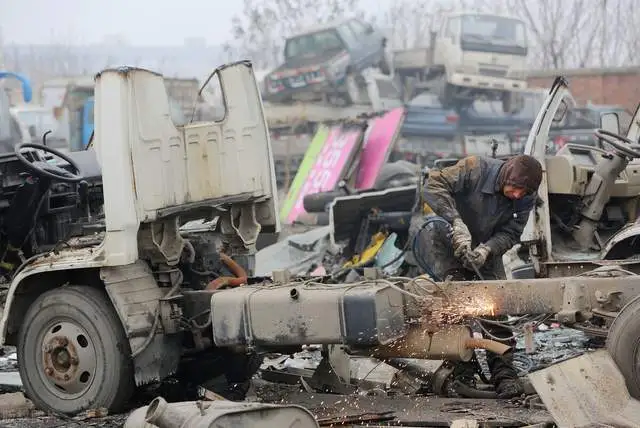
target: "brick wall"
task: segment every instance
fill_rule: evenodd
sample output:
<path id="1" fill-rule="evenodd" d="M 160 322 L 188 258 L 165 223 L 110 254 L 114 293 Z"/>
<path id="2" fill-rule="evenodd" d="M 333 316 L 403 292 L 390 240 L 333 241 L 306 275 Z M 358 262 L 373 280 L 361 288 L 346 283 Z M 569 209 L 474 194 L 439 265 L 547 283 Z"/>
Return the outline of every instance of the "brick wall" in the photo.
<path id="1" fill-rule="evenodd" d="M 563 75 L 568 81 L 571 92 L 578 103 L 583 104 L 589 101 L 595 104 L 621 105 L 633 114 L 640 100 L 640 67 L 628 67 L 624 68 L 592 69 L 541 71 L 527 73 L 527 79 L 530 86 L 549 88 L 556 76 Z"/>

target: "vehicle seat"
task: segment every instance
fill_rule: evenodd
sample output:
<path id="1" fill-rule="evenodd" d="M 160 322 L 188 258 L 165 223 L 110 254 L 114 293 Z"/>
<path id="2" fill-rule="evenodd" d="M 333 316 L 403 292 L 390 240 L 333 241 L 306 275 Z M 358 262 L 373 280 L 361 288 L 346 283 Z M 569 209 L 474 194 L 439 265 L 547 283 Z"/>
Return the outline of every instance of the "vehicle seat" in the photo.
<path id="1" fill-rule="evenodd" d="M 80 169 L 80 171 L 84 178 L 88 182 L 94 182 L 101 181 L 101 167 L 98 162 L 96 154 L 92 148 L 87 150 L 71 152 L 66 153 L 77 165 Z M 68 164 L 64 161 L 63 167 Z"/>

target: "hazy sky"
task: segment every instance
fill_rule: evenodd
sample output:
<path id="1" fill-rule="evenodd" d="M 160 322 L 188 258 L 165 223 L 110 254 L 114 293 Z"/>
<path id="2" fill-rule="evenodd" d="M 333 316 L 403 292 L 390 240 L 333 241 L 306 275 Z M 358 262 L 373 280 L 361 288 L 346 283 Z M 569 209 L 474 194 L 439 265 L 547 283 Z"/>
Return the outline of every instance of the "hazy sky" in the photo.
<path id="1" fill-rule="evenodd" d="M 203 37 L 211 44 L 220 45 L 229 38 L 231 18 L 242 11 L 242 0 L 0 0 L 0 26 L 5 43 L 46 43 L 50 41 L 79 44 L 101 42 L 105 36 L 121 34 L 128 42 L 138 45 L 181 45 L 186 37 Z"/>

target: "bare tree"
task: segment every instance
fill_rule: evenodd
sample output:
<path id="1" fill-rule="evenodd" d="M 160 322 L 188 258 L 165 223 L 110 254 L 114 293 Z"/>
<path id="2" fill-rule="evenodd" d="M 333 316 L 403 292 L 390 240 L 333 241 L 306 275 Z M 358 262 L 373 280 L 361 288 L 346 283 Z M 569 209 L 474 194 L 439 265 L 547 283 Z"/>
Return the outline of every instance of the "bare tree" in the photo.
<path id="1" fill-rule="evenodd" d="M 405 49 L 428 46 L 430 32 L 438 30 L 443 14 L 459 8 L 470 8 L 463 4 L 464 0 L 453 1 L 449 0 L 396 0 L 384 15 L 382 23 L 386 30 L 390 41 L 390 46 L 394 49 Z"/>
<path id="2" fill-rule="evenodd" d="M 284 38 L 304 28 L 328 22 L 345 16 L 352 15 L 364 16 L 364 12 L 358 8 L 359 0 L 244 0 L 243 14 L 232 19 L 232 40 L 224 46 L 227 57 L 248 57 L 253 61 L 257 68 L 271 68 L 280 62 L 282 54 Z"/>

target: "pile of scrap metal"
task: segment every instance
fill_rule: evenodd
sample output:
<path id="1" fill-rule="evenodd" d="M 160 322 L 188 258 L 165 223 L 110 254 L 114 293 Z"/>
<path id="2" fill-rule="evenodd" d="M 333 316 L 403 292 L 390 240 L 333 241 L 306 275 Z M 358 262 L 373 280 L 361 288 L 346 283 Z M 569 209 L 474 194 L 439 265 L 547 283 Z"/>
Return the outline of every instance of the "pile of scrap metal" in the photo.
<path id="1" fill-rule="evenodd" d="M 609 337 L 609 350 L 627 376 L 632 364 L 620 332 L 632 317 L 632 308 L 624 318 L 624 306 L 634 301 L 634 280 L 638 271 L 637 245 L 640 229 L 637 224 L 638 179 L 636 159 L 640 158 L 637 142 L 640 136 L 640 113 L 636 112 L 632 125 L 625 136 L 620 135 L 619 121 L 615 115 L 607 114 L 596 136 L 606 142 L 606 149 L 568 144 L 551 158 L 544 154 L 551 124 L 563 118 L 573 101 L 565 80 L 559 77 L 554 83 L 530 134 L 525 151 L 546 164 L 546 175 L 539 192 L 540 200 L 523 234 L 519 265 L 511 270 L 513 281 L 484 282 L 473 287 L 460 283 L 439 284 L 426 277 L 414 277 L 420 261 L 409 236 L 409 222 L 414 214 L 429 214 L 421 202 L 422 189 L 428 170 L 414 184 L 381 190 L 366 189 L 346 195 L 330 192 L 306 197 L 305 208 L 328 207 L 329 227 L 310 232 L 304 237 L 289 237 L 285 245 L 307 255 L 298 259 L 306 267 L 292 270 L 294 274 L 306 276 L 323 263 L 325 272 L 317 269 L 317 280 L 299 278 L 300 284 L 342 284 L 383 283 L 394 289 L 399 288 L 409 297 L 429 301 L 427 314 L 417 308 L 414 314 L 421 328 L 409 331 L 402 340 L 403 355 L 427 360 L 431 355 L 430 348 L 437 349 L 438 358 L 453 361 L 471 361 L 474 353 L 466 349 L 470 343 L 478 345 L 468 327 L 430 330 L 423 317 L 453 317 L 469 323 L 469 317 L 483 323 L 482 317 L 502 315 L 525 315 L 507 327 L 524 335 L 549 314 L 555 314 L 557 321 L 583 331 L 592 336 Z M 485 394 L 484 386 L 475 391 L 464 390 L 468 385 L 458 385 L 454 363 L 445 379 L 459 389 L 436 388 L 435 393 L 468 395 Z M 390 362 L 394 354 L 379 347 L 371 356 Z M 615 278 L 629 278 L 625 286 Z M 270 269 L 275 269 L 276 261 L 272 259 Z M 447 165 L 443 160 L 436 168 Z M 418 351 L 415 342 L 422 345 Z"/>

